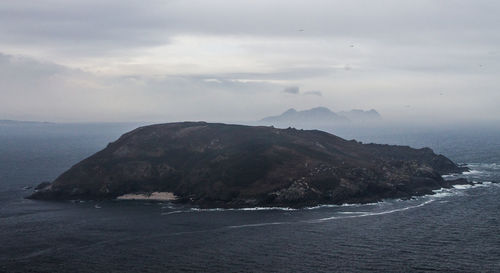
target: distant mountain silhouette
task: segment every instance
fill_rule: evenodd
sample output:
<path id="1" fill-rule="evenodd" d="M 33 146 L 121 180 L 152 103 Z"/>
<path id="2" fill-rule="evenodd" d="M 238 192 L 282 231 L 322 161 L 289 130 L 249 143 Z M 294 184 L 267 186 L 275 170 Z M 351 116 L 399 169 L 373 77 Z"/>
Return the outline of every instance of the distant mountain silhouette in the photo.
<path id="1" fill-rule="evenodd" d="M 345 124 L 353 122 L 359 122 L 378 121 L 382 119 L 379 113 L 373 109 L 367 111 L 356 109 L 349 111 L 344 111 L 336 113 L 325 107 L 316 107 L 308 110 L 298 111 L 292 108 L 277 116 L 272 116 L 264 118 L 259 121 L 262 123 L 282 127 L 286 127 L 290 126 L 295 127 L 328 126 L 328 125 Z"/>
<path id="2" fill-rule="evenodd" d="M 373 109 L 366 111 L 358 109 L 354 109 L 350 111 L 342 111 L 337 113 L 340 115 L 346 117 L 350 120 L 353 121 L 371 121 L 382 120 L 381 116 L 377 111 Z"/>
<path id="3" fill-rule="evenodd" d="M 324 107 L 317 107 L 308 110 L 298 111 L 292 108 L 286 111 L 282 114 L 278 116 L 273 116 L 262 119 L 262 121 L 267 122 L 285 122 L 308 123 L 320 123 L 341 122 L 345 122 L 349 121 L 348 118 L 339 115 Z"/>

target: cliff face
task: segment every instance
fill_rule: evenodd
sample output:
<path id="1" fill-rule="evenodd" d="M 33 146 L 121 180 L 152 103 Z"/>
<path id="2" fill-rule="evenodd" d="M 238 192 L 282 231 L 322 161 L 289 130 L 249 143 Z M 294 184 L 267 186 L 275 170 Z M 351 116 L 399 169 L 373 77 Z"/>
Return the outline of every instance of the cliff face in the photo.
<path id="1" fill-rule="evenodd" d="M 434 189 L 450 186 L 453 182 L 442 180 L 441 174 L 463 171 L 457 165 L 442 155 L 435 155 L 431 149 L 413 149 L 408 147 L 370 144 L 362 144 L 355 141 L 348 141 L 327 133 L 315 130 L 277 129 L 270 127 L 257 127 L 196 122 L 185 122 L 145 126 L 127 133 L 101 151 L 75 165 L 51 183 L 36 191 L 30 198 L 55 200 L 74 199 L 112 199 L 124 194 L 146 192 L 172 192 L 180 198 L 176 201 L 209 207 L 288 206 L 297 207 L 328 203 L 371 202 L 390 197 L 407 197 L 429 193 Z"/>

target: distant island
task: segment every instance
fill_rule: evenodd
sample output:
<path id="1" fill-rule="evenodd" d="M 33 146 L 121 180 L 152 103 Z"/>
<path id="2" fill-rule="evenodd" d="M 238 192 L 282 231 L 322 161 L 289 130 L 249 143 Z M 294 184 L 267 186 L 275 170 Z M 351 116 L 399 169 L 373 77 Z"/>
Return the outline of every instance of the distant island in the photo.
<path id="1" fill-rule="evenodd" d="M 316 107 L 311 109 L 300 111 L 298 111 L 292 108 L 277 116 L 272 116 L 264 118 L 260 120 L 260 124 L 273 125 L 279 127 L 299 127 L 304 128 L 321 127 L 354 123 L 359 123 L 374 122 L 382 120 L 381 115 L 376 110 L 372 109 L 367 111 L 356 109 L 348 111 L 334 112 L 325 107 Z"/>
<path id="2" fill-rule="evenodd" d="M 6 120 L 0 119 L 0 125 L 40 125 L 55 124 L 51 122 L 27 121 L 11 120 Z"/>
<path id="3" fill-rule="evenodd" d="M 201 122 L 181 122 L 146 126 L 138 128 L 125 134 L 102 150 L 73 166 L 53 181 L 40 184 L 29 198 L 47 200 L 161 199 L 204 207 L 219 207 L 230 208 L 264 206 L 302 207 L 323 204 L 364 203 L 378 201 L 385 198 L 409 198 L 416 195 L 431 194 L 432 190 L 468 182 L 462 179 L 450 181 L 442 179 L 442 175 L 466 170 L 442 155 L 437 155 L 430 148 L 414 149 L 409 147 L 361 143 L 353 140 L 349 141 L 328 133 L 316 130 L 278 129 L 273 127 L 233 125 Z"/>

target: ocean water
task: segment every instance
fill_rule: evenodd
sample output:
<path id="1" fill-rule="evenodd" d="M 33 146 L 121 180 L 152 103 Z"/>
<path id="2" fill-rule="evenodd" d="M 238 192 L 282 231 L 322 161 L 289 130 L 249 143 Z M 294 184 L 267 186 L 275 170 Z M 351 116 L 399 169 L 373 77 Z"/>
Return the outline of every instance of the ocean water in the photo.
<path id="1" fill-rule="evenodd" d="M 30 191 L 23 188 L 52 179 L 78 161 L 103 148 L 122 133 L 136 126 L 129 124 L 83 125 L 0 125 L 0 272 L 358 272 L 367 271 L 390 272 L 500 272 L 500 133 L 494 130 L 444 131 L 396 132 L 352 131 L 337 132 L 340 136 L 359 139 L 366 142 L 406 144 L 417 147 L 428 146 L 458 162 L 466 163 L 472 171 L 444 178 L 466 177 L 476 185 L 459 185 L 451 189 L 438 190 L 434 195 L 416 197 L 410 200 L 387 200 L 377 203 L 295 209 L 277 208 L 255 208 L 235 210 L 210 209 L 206 210 L 166 203 L 108 201 L 104 202 L 49 202 L 23 199 Z"/>

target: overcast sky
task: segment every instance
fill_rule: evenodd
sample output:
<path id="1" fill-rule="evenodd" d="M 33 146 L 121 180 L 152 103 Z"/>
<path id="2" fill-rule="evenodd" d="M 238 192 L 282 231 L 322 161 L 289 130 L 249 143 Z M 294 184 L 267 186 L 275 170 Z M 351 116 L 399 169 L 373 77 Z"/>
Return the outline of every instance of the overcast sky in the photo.
<path id="1" fill-rule="evenodd" d="M 498 85 L 500 77 L 500 1 L 448 1 L 444 0 L 346 1 L 197 0 L 148 1 L 104 0 L 0 1 L 0 119 L 59 121 L 149 121 L 159 122 L 185 120 L 232 121 L 255 120 L 282 112 L 289 108 L 304 109 L 322 105 L 336 111 L 352 109 L 376 109 L 387 119 L 438 121 L 500 121 L 500 91 Z"/>

